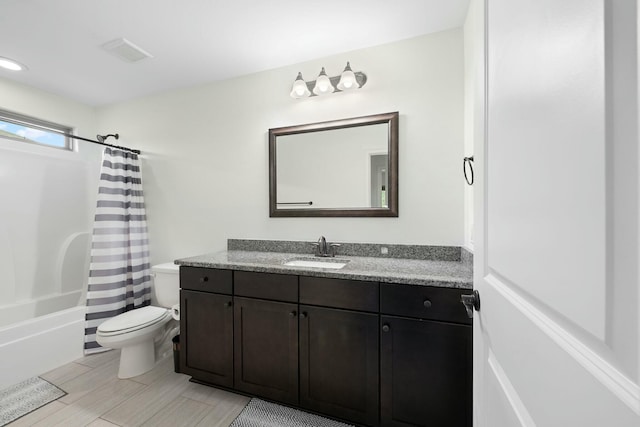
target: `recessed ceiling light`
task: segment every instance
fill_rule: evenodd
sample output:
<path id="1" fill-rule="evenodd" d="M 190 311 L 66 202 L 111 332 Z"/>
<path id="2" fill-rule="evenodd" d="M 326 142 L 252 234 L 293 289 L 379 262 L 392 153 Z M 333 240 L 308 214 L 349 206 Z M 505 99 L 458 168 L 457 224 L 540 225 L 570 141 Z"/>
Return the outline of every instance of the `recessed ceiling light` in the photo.
<path id="1" fill-rule="evenodd" d="M 26 65 L 21 64 L 14 60 L 8 58 L 2 57 L 0 57 L 0 67 L 13 71 L 22 71 L 27 69 Z"/>

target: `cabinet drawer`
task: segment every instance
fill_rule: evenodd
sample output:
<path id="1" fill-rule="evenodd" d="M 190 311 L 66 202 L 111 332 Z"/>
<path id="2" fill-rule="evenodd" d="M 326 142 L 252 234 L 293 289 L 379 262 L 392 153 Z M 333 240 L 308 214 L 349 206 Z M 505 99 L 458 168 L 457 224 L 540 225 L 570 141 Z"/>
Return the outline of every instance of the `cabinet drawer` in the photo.
<path id="1" fill-rule="evenodd" d="M 324 278 L 300 276 L 300 303 L 314 305 L 363 311 L 378 312 L 379 306 L 379 282 L 373 282 L 339 279 Z"/>
<path id="2" fill-rule="evenodd" d="M 472 324 L 472 319 L 468 318 L 465 308 L 461 302 L 461 295 L 473 292 L 468 290 L 422 286 L 391 284 L 381 284 L 381 313 L 409 317 L 446 321 L 467 324 Z"/>
<path id="3" fill-rule="evenodd" d="M 227 294 L 232 294 L 232 271 L 228 270 L 194 267 L 180 266 L 180 287 L 184 289 L 218 293 Z"/>
<path id="4" fill-rule="evenodd" d="M 290 302 L 298 302 L 298 277 L 295 275 L 291 275 L 240 271 L 236 271 L 234 277 L 235 295 L 249 297 Z"/>

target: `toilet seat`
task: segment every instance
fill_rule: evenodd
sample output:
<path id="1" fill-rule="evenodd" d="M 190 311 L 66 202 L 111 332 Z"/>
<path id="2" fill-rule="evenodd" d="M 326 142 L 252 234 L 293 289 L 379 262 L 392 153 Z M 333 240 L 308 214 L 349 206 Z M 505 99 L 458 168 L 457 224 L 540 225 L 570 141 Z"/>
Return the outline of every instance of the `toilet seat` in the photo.
<path id="1" fill-rule="evenodd" d="M 105 337 L 121 335 L 131 332 L 146 328 L 155 324 L 162 322 L 172 315 L 170 310 L 161 307 L 151 306 L 147 306 L 126 312 L 104 322 L 98 326 L 97 334 Z"/>

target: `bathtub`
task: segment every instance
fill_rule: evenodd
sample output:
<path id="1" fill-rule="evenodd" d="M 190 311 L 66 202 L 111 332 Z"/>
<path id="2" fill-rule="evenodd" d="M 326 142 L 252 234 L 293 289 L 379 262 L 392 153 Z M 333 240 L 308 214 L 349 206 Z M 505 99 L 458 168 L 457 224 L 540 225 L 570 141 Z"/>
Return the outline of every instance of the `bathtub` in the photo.
<path id="1" fill-rule="evenodd" d="M 0 368 L 0 390 L 11 385 L 41 374 L 82 357 L 83 353 L 85 307 L 83 303 L 82 291 L 80 291 L 40 298 L 36 300 L 0 307 L 0 360 L 3 364 Z"/>

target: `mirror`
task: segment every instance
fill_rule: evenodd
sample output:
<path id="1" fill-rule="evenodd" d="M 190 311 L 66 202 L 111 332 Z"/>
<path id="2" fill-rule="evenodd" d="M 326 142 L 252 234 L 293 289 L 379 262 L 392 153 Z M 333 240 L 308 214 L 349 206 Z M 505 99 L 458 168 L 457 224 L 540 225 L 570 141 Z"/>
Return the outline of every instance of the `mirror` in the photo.
<path id="1" fill-rule="evenodd" d="M 333 121 L 269 129 L 270 211 L 270 217 L 398 217 L 398 112 L 387 113 Z"/>

